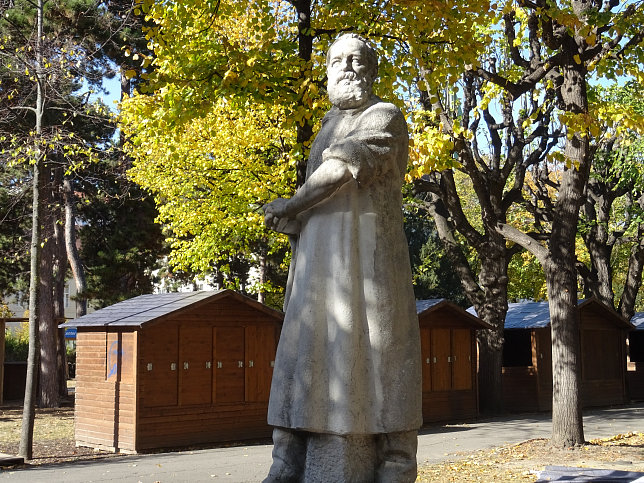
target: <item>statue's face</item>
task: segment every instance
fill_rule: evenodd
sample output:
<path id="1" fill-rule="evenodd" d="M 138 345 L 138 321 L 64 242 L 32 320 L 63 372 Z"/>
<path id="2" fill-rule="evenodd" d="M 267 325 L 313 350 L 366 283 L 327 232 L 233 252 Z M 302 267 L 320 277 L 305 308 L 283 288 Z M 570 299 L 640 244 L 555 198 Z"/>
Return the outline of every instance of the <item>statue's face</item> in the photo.
<path id="1" fill-rule="evenodd" d="M 331 47 L 327 66 L 328 90 L 331 103 L 341 109 L 357 108 L 367 102 L 371 94 L 371 88 L 373 81 L 373 66 L 371 66 L 367 56 L 365 44 L 358 39 L 348 38 L 339 41 Z"/>

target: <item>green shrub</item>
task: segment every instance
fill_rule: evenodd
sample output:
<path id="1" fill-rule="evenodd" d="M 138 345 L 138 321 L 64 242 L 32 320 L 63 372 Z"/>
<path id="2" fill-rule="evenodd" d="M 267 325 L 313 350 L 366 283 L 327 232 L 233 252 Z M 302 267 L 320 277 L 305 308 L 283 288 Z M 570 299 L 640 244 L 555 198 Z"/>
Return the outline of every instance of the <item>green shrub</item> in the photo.
<path id="1" fill-rule="evenodd" d="M 10 362 L 27 361 L 29 344 L 28 337 L 28 323 L 26 322 L 21 325 L 19 330 L 15 332 L 5 331 L 5 361 Z"/>

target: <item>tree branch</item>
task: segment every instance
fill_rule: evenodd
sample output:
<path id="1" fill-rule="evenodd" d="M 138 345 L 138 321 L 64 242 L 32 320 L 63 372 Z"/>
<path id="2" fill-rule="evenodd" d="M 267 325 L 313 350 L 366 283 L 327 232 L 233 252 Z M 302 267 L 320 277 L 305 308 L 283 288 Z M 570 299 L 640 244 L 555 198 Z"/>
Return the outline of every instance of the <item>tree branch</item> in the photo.
<path id="1" fill-rule="evenodd" d="M 518 244 L 531 253 L 538 259 L 541 265 L 545 267 L 549 259 L 548 249 L 539 243 L 533 238 L 517 229 L 511 225 L 504 223 L 498 223 L 496 228 L 498 233 L 505 237 L 506 239 Z"/>

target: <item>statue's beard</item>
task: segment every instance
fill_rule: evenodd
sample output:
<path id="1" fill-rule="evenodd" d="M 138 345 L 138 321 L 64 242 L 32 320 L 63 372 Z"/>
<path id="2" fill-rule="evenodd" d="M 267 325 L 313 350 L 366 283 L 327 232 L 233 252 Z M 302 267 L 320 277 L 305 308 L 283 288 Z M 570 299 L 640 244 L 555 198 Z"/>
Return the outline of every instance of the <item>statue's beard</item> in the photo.
<path id="1" fill-rule="evenodd" d="M 353 72 L 344 72 L 334 79 L 329 79 L 328 88 L 329 99 L 332 104 L 340 109 L 350 109 L 359 107 L 368 101 L 371 94 L 371 86 L 367 78 L 363 76 L 359 76 Z"/>

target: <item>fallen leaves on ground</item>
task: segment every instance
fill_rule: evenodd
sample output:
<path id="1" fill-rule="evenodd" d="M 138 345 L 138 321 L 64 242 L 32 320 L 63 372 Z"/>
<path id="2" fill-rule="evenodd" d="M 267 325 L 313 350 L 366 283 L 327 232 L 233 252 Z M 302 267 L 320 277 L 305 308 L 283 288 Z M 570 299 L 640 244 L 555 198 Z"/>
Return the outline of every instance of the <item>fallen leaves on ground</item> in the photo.
<path id="1" fill-rule="evenodd" d="M 537 481 L 537 473 L 549 465 L 612 469 L 627 471 L 644 471 L 644 433 L 632 432 L 607 438 L 591 440 L 585 445 L 568 449 L 554 448 L 547 439 L 534 439 L 517 444 L 479 451 L 442 463 L 419 467 L 418 482 L 494 482 Z"/>

